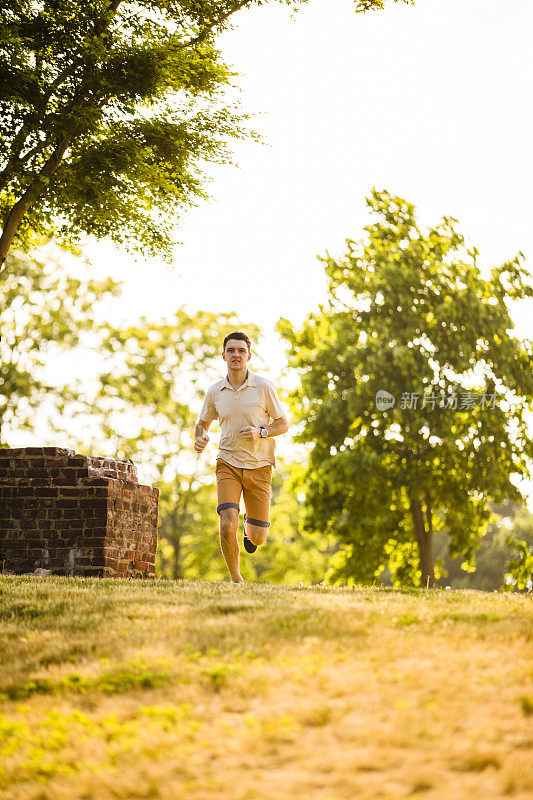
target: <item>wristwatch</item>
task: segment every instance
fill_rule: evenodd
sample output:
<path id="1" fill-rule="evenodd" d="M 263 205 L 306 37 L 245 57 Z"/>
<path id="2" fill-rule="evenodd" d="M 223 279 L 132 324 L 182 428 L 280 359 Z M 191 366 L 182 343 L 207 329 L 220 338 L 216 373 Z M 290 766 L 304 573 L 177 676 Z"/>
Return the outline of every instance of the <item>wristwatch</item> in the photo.
<path id="1" fill-rule="evenodd" d="M 260 432 L 260 438 L 266 438 L 268 437 L 268 433 L 266 428 L 262 426 L 259 426 Z"/>

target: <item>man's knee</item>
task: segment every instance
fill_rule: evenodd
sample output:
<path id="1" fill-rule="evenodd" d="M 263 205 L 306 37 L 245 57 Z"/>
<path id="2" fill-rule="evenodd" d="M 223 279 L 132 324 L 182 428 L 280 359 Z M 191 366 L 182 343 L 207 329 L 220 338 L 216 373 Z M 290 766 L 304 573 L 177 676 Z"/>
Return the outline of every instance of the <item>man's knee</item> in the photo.
<path id="1" fill-rule="evenodd" d="M 265 543 L 268 533 L 268 528 L 254 525 L 247 522 L 246 525 L 246 534 L 248 538 L 254 545 L 259 546 Z"/>
<path id="2" fill-rule="evenodd" d="M 230 508 L 221 510 L 220 515 L 219 528 L 220 526 L 220 535 L 221 539 L 228 539 L 236 536 L 238 524 L 239 513 L 237 509 Z"/>

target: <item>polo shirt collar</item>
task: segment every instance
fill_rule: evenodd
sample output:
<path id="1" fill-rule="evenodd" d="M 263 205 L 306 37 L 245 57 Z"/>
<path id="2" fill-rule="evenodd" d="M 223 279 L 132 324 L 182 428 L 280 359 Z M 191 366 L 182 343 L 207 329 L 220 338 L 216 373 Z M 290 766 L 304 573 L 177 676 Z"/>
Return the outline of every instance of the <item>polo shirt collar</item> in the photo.
<path id="1" fill-rule="evenodd" d="M 241 387 L 237 387 L 240 389 L 247 386 L 252 387 L 256 387 L 256 381 L 255 374 L 248 370 L 247 379 Z M 220 388 L 221 391 L 226 388 L 228 388 L 234 391 L 233 388 L 229 382 L 227 374 L 226 375 Z"/>

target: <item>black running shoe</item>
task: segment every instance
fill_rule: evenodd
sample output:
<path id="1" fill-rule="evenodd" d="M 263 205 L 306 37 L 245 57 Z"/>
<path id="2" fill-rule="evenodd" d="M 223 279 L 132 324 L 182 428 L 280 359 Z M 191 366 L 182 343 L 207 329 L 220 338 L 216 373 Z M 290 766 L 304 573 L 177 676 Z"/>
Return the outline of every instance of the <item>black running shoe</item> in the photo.
<path id="1" fill-rule="evenodd" d="M 246 514 L 244 514 L 243 531 L 243 542 L 246 552 L 250 553 L 254 553 L 258 547 L 252 543 L 248 538 L 246 534 Z"/>

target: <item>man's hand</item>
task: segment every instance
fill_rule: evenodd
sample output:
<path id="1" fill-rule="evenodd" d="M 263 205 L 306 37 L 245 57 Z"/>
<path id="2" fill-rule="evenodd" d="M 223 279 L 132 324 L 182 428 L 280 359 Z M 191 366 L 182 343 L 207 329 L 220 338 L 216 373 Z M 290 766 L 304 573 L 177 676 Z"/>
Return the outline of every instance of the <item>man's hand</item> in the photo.
<path id="1" fill-rule="evenodd" d="M 198 454 L 202 453 L 206 446 L 209 440 L 208 434 L 202 429 L 202 431 L 200 435 L 197 434 L 195 437 L 195 445 L 194 443 L 195 450 Z"/>
<path id="2" fill-rule="evenodd" d="M 255 426 L 248 426 L 240 430 L 240 434 L 245 438 L 249 440 L 257 441 L 260 437 L 260 429 Z"/>

